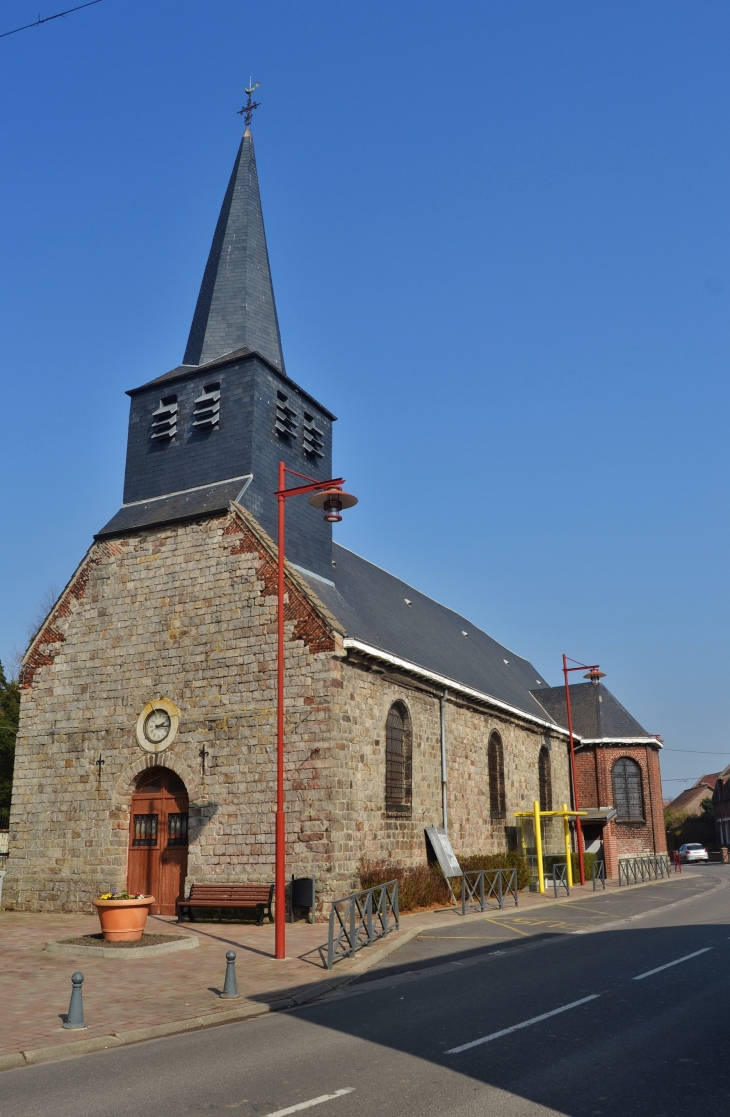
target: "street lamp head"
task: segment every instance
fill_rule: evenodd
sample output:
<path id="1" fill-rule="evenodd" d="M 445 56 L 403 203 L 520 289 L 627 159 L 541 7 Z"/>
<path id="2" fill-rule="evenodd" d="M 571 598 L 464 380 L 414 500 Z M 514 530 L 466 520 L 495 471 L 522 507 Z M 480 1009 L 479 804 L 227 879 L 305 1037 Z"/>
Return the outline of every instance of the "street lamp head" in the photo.
<path id="1" fill-rule="evenodd" d="M 601 678 L 606 677 L 606 673 L 601 671 L 597 667 L 591 669 L 587 674 L 582 677 L 589 680 L 594 685 L 598 685 Z"/>
<path id="2" fill-rule="evenodd" d="M 344 492 L 338 488 L 332 488 L 313 494 L 307 502 L 314 507 L 324 510 L 324 520 L 331 523 L 340 522 L 342 518 L 340 514 L 343 509 L 351 507 L 358 503 L 357 498 L 351 494 Z"/>

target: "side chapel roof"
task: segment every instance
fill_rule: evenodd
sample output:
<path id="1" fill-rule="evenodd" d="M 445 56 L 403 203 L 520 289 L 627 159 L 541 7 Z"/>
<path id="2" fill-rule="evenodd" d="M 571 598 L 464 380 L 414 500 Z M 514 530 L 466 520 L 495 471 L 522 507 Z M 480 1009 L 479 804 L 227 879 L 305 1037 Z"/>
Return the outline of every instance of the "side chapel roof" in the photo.
<path id="1" fill-rule="evenodd" d="M 635 740 L 653 742 L 657 748 L 660 743 L 653 735 L 647 732 L 604 685 L 588 682 L 571 685 L 570 690 L 573 727 L 575 734 L 589 741 L 620 741 Z M 568 728 L 565 690 L 563 686 L 555 687 L 545 687 L 533 692 L 541 704 L 560 725 Z"/>

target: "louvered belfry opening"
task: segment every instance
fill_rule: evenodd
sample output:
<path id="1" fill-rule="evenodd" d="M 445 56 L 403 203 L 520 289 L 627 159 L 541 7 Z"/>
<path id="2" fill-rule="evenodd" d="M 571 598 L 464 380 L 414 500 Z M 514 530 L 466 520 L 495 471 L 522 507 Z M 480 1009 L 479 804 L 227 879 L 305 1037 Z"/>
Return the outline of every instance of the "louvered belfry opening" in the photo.
<path id="1" fill-rule="evenodd" d="M 386 816 L 394 818 L 410 818 L 412 809 L 412 741 L 411 720 L 407 709 L 403 703 L 397 702 L 392 705 L 388 714 L 386 725 Z"/>
<path id="2" fill-rule="evenodd" d="M 490 736 L 488 748 L 488 768 L 490 803 L 490 814 L 493 819 L 506 818 L 506 803 L 504 769 L 504 756 L 502 738 L 495 730 Z"/>
<path id="3" fill-rule="evenodd" d="M 539 774 L 539 794 L 540 810 L 545 811 L 553 810 L 551 766 L 550 753 L 547 747 L 544 744 L 540 749 L 538 762 Z"/>
<path id="4" fill-rule="evenodd" d="M 614 803 L 617 813 L 617 820 L 627 822 L 645 822 L 644 802 L 640 764 L 628 757 L 622 757 L 615 762 L 612 769 L 612 779 L 614 799 Z"/>

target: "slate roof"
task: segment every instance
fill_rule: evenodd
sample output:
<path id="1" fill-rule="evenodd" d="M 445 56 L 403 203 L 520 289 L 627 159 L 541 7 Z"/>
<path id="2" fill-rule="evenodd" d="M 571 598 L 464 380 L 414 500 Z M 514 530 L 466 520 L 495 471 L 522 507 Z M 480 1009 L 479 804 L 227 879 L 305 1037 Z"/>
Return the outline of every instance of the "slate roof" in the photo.
<path id="1" fill-rule="evenodd" d="M 543 678 L 529 661 L 513 653 L 459 614 L 421 593 L 404 582 L 338 544 L 333 544 L 332 584 L 300 569 L 316 595 L 343 626 L 347 636 L 485 694 L 543 721 L 552 720 L 531 692 Z"/>
<path id="2" fill-rule="evenodd" d="M 253 140 L 248 128 L 242 139 L 217 223 L 196 306 L 183 364 L 201 365 L 243 345 L 259 352 L 279 370 L 285 370 L 262 213 Z"/>
<path id="3" fill-rule="evenodd" d="M 570 690 L 573 727 L 575 734 L 587 739 L 619 740 L 629 738 L 651 738 L 651 736 L 619 702 L 604 685 L 588 682 L 571 685 Z M 533 691 L 536 698 L 559 724 L 567 729 L 567 712 L 564 686 L 551 688 L 545 687 Z"/>
<path id="4" fill-rule="evenodd" d="M 126 394 L 132 397 L 154 385 L 197 377 L 202 372 L 211 372 L 226 365 L 234 364 L 247 358 L 261 358 L 285 384 L 293 388 L 304 397 L 313 403 L 332 420 L 336 421 L 337 417 L 308 392 L 295 382 L 281 369 L 275 366 L 261 353 L 244 345 L 200 365 L 183 364 L 135 388 L 127 390 Z"/>
<path id="5" fill-rule="evenodd" d="M 187 520 L 227 511 L 231 501 L 238 501 L 251 479 L 251 475 L 247 475 L 147 500 L 123 505 L 111 520 L 95 535 L 96 540 L 125 534 L 131 531 Z"/>

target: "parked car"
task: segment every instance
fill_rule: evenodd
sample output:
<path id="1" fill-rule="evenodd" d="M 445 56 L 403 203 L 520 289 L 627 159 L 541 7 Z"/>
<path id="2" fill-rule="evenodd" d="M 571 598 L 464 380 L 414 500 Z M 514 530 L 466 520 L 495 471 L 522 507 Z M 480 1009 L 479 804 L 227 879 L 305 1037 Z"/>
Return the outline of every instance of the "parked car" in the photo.
<path id="1" fill-rule="evenodd" d="M 686 843 L 681 846 L 679 850 L 680 858 L 683 862 L 689 863 L 702 861 L 706 862 L 710 859 L 707 850 L 699 843 Z"/>

